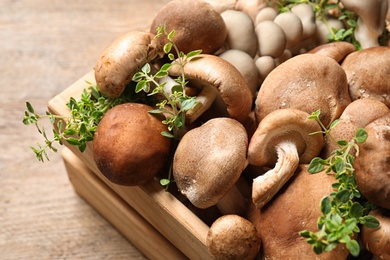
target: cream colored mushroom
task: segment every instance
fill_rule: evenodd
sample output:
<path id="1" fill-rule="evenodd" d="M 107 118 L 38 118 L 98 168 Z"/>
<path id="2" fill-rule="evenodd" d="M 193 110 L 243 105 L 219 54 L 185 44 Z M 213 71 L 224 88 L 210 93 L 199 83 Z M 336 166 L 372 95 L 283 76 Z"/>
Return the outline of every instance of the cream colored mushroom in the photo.
<path id="1" fill-rule="evenodd" d="M 296 45 L 301 41 L 303 32 L 303 27 L 301 19 L 295 14 L 292 12 L 284 12 L 286 13 L 281 13 L 277 15 L 273 21 L 282 28 L 286 36 L 286 48 L 290 48 Z"/>
<path id="2" fill-rule="evenodd" d="M 273 168 L 264 174 L 259 176 L 254 179 L 252 189 L 252 199 L 255 206 L 260 209 L 272 199 L 272 198 L 285 184 L 289 180 L 300 163 L 309 163 L 312 158 L 319 155 L 323 144 L 323 136 L 320 134 L 310 135 L 308 134 L 322 130 L 316 121 L 309 119 L 309 113 L 295 109 L 278 109 L 265 116 L 258 126 L 250 141 L 248 149 L 248 163 L 257 166 L 268 166 Z"/>
<path id="3" fill-rule="evenodd" d="M 272 70 L 276 68 L 276 64 L 275 59 L 270 56 L 261 56 L 256 59 L 255 63 L 258 70 L 261 81 L 263 81 L 268 75 Z"/>
<path id="4" fill-rule="evenodd" d="M 280 56 L 286 48 L 287 40 L 286 36 L 282 28 L 274 22 L 265 20 L 267 21 L 260 22 L 255 28 L 255 31 L 257 35 L 258 39 L 258 48 L 259 56 L 270 56 L 276 58 Z"/>
<path id="5" fill-rule="evenodd" d="M 219 13 L 223 13 L 222 12 L 227 10 L 231 10 L 235 9 L 236 1 L 238 0 L 203 0 L 206 2 L 212 5 L 215 10 Z"/>
<path id="6" fill-rule="evenodd" d="M 259 73 L 256 66 L 254 59 L 248 54 L 246 52 L 234 49 L 230 49 L 222 53 L 218 56 L 231 63 L 243 76 L 247 82 L 252 94 L 253 98 L 255 97 L 255 94 L 259 88 Z"/>
<path id="7" fill-rule="evenodd" d="M 260 22 L 268 20 L 269 21 L 273 21 L 278 14 L 278 13 L 274 8 L 270 7 L 266 7 L 264 8 L 263 8 L 257 13 L 254 24 L 255 24 L 256 27 Z"/>
<path id="8" fill-rule="evenodd" d="M 298 16 L 301 19 L 303 28 L 302 39 L 303 40 L 307 39 L 311 37 L 315 34 L 316 30 L 316 25 L 315 20 L 316 22 L 315 14 L 313 8 L 308 4 L 299 4 L 294 6 L 291 10 L 291 12 Z"/>
<path id="9" fill-rule="evenodd" d="M 358 15 L 357 26 L 355 30 L 355 37 L 359 42 L 362 48 L 365 49 L 370 47 L 379 46 L 378 37 L 382 34 L 385 27 L 385 21 L 387 13 L 388 7 L 388 0 L 375 0 L 367 1 L 345 0 L 341 0 L 341 2 L 344 6 L 348 10 Z"/>
<path id="10" fill-rule="evenodd" d="M 180 141 L 174 155 L 173 164 L 173 175 L 178 188 L 191 202 L 195 206 L 201 208 L 206 208 L 216 205 L 220 210 L 222 214 L 234 214 L 243 215 L 246 210 L 246 201 L 235 185 L 242 172 L 247 165 L 246 155 L 248 143 L 248 139 L 246 131 L 242 124 L 235 120 L 230 118 L 213 118 L 200 126 L 192 129 L 187 132 Z"/>
<path id="11" fill-rule="evenodd" d="M 247 53 L 252 57 L 254 57 L 257 51 L 258 47 L 257 37 L 255 31 L 254 25 L 249 15 L 243 12 L 235 10 L 227 10 L 223 12 L 222 11 L 221 15 L 226 25 L 227 30 L 227 34 L 226 43 L 228 49 L 235 49 L 243 51 Z"/>

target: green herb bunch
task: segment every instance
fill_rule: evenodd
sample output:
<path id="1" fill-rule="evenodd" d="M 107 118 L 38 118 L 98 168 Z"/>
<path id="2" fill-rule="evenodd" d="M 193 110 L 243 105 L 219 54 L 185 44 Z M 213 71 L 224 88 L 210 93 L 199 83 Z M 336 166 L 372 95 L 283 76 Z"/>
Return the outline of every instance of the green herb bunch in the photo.
<path id="1" fill-rule="evenodd" d="M 313 250 L 318 254 L 331 251 L 340 243 L 345 243 L 349 251 L 352 256 L 358 256 L 360 252 L 360 248 L 358 242 L 354 238 L 360 231 L 359 225 L 365 225 L 370 228 L 375 228 L 379 226 L 379 222 L 375 217 L 368 215 L 368 212 L 376 206 L 363 198 L 359 191 L 355 181 L 353 164 L 355 157 L 359 155 L 359 148 L 358 144 L 365 142 L 367 136 L 367 132 L 361 128 L 357 130 L 354 138 L 348 142 L 344 140 L 336 141 L 340 148 L 335 150 L 329 158 L 325 159 L 317 157 L 312 160 L 307 171 L 314 174 L 325 170 L 326 173 L 334 173 L 336 181 L 332 186 L 335 190 L 328 196 L 323 198 L 320 204 L 320 208 L 323 215 L 318 219 L 318 231 L 314 232 L 305 230 L 299 234 L 308 240 L 306 241 L 313 246 Z M 326 134 L 330 139 L 334 140 L 330 134 L 330 130 L 335 127 L 339 120 L 333 122 L 327 130 L 319 119 L 320 113 L 319 110 L 312 113 L 309 118 L 317 121 L 321 126 L 323 131 L 311 134 Z"/>
<path id="2" fill-rule="evenodd" d="M 340 4 L 340 0 L 335 1 L 323 0 L 283 0 L 278 3 L 279 7 L 279 12 L 286 12 L 290 11 L 292 7 L 298 4 L 308 4 L 312 6 L 314 11 L 316 15 L 316 19 L 323 22 L 327 26 L 329 33 L 327 36 L 329 42 L 333 42 L 344 41 L 352 43 L 357 49 L 361 49 L 360 44 L 354 37 L 354 32 L 356 28 L 357 24 L 357 20 L 358 16 L 354 13 L 346 9 Z M 327 18 L 330 12 L 336 13 L 339 20 L 343 22 L 346 28 L 337 29 L 331 26 L 328 22 Z"/>
<path id="3" fill-rule="evenodd" d="M 44 144 L 38 144 L 34 147 L 30 147 L 36 155 L 37 159 L 42 162 L 49 159 L 48 150 L 55 152 L 59 151 L 54 144 L 63 145 L 63 140 L 72 145 L 78 147 L 81 152 L 85 150 L 88 142 L 93 140 L 94 134 L 101 119 L 106 112 L 113 107 L 121 103 L 138 101 L 138 98 L 133 97 L 126 92 L 117 98 L 111 99 L 105 97 L 98 91 L 97 87 L 88 82 L 89 86 L 88 90 L 84 89 L 80 99 L 77 102 L 72 96 L 67 104 L 70 110 L 70 116 L 68 117 L 55 115 L 47 111 L 45 114 L 37 114 L 31 103 L 27 101 L 26 104 L 27 109 L 22 122 L 26 125 L 34 124 L 39 132 L 44 138 Z M 47 131 L 39 124 L 39 120 L 47 118 L 53 126 L 52 133 L 53 137 L 49 138 Z"/>
<path id="4" fill-rule="evenodd" d="M 167 125 L 170 132 L 163 132 L 162 135 L 179 140 L 180 140 L 184 133 L 185 119 L 185 113 L 196 104 L 195 98 L 185 94 L 185 87 L 187 83 L 184 73 L 184 66 L 199 54 L 201 53 L 201 50 L 192 51 L 187 54 L 185 54 L 179 50 L 173 40 L 175 33 L 175 29 L 168 33 L 166 30 L 166 25 L 158 27 L 157 38 L 164 34 L 167 38 L 169 42 L 164 45 L 164 51 L 171 62 L 163 65 L 160 68 L 156 73 L 152 74 L 150 64 L 145 64 L 141 70 L 134 75 L 133 81 L 137 82 L 136 88 L 136 92 L 144 91 L 150 95 L 162 95 L 163 97 L 162 101 L 156 104 L 157 109 L 151 111 L 149 113 L 164 114 L 166 118 L 163 123 Z M 170 94 L 165 91 L 166 82 L 160 83 L 159 79 L 167 77 L 169 69 L 175 64 L 179 65 L 181 72 L 181 76 L 175 79 L 176 83 L 171 89 Z M 177 57 L 175 60 L 175 55 L 171 53 L 172 47 Z"/>

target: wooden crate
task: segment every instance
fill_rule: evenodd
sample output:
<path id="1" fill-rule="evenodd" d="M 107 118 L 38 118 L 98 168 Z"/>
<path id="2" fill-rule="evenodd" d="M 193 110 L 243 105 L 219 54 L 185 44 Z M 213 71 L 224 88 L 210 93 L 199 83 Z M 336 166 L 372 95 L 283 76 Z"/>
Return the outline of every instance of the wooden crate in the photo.
<path id="1" fill-rule="evenodd" d="M 70 180 L 76 191 L 87 201 L 142 252 L 148 257 L 153 258 L 180 259 L 184 258 L 197 259 L 210 259 L 205 244 L 206 237 L 209 227 L 196 215 L 174 196 L 168 192 L 156 181 L 143 186 L 127 187 L 116 185 L 107 180 L 97 168 L 92 157 L 92 142 L 82 154 L 76 147 L 64 143 L 66 147 L 63 151 L 63 156 Z M 64 116 L 69 116 L 69 110 L 66 105 L 70 98 L 79 99 L 83 90 L 89 86 L 88 82 L 95 83 L 94 75 L 92 70 L 62 92 L 49 101 L 48 108 L 51 113 Z"/>

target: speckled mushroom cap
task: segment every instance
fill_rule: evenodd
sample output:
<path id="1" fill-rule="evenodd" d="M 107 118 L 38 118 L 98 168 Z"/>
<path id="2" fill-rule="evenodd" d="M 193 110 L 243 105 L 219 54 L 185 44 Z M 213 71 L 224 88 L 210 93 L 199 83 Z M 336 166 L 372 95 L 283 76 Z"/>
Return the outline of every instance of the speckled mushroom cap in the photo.
<path id="1" fill-rule="evenodd" d="M 342 243 L 331 252 L 325 253 L 318 255 L 313 252 L 312 245 L 307 243 L 305 239 L 299 235 L 299 232 L 307 229 L 313 231 L 317 230 L 317 220 L 322 214 L 319 208 L 322 198 L 329 195 L 333 190 L 332 185 L 335 181 L 334 176 L 322 172 L 315 174 L 307 172 L 308 165 L 300 165 L 290 180 L 278 194 L 267 204 L 260 210 L 252 207 L 248 218 L 255 226 L 262 241 L 260 259 L 310 259 L 345 260 L 349 252 Z"/>
<path id="2" fill-rule="evenodd" d="M 206 87 L 211 87 L 217 89 L 222 99 L 225 104 L 228 115 L 232 118 L 242 122 L 247 118 L 251 110 L 252 104 L 252 96 L 251 91 L 245 79 L 239 71 L 229 62 L 217 56 L 206 54 L 202 54 L 197 58 L 192 60 L 184 66 L 184 72 L 186 79 L 192 83 L 191 86 L 197 86 L 201 88 Z M 181 76 L 181 68 L 177 65 L 173 65 L 168 73 L 173 76 Z"/>
<path id="3" fill-rule="evenodd" d="M 116 184 L 128 186 L 142 185 L 153 179 L 163 168 L 168 158 L 171 147 L 171 139 L 161 135 L 161 131 L 167 131 L 166 125 L 162 124 L 161 120 L 147 112 L 153 109 L 148 105 L 134 103 L 126 103 L 114 107 L 107 112 L 101 120 L 95 133 L 93 144 L 93 153 L 95 162 L 98 168 L 107 179 Z"/>
<path id="4" fill-rule="evenodd" d="M 340 120 L 336 126 L 329 131 L 334 140 L 332 140 L 327 136 L 324 137 L 325 141 L 323 150 L 321 154 L 321 158 L 328 158 L 332 152 L 339 148 L 335 141 L 342 140 L 349 142 L 356 134 L 356 130 L 359 128 L 364 128 L 370 123 L 383 116 L 390 112 L 390 110 L 385 104 L 380 101 L 376 99 L 368 98 L 363 99 L 359 99 L 352 102 L 348 105 L 341 115 L 339 119 Z"/>
<path id="5" fill-rule="evenodd" d="M 255 258 L 259 251 L 261 244 L 260 238 L 254 225 L 248 220 L 240 216 L 232 214 L 228 214 L 220 217 L 211 225 L 206 238 L 206 245 L 209 252 L 213 259 L 229 259 L 252 260 Z"/>
<path id="6" fill-rule="evenodd" d="M 261 86 L 255 104 L 256 119 L 259 123 L 267 114 L 277 109 L 292 108 L 301 110 L 310 114 L 318 109 L 322 110 L 320 118 L 322 122 L 326 126 L 339 117 L 347 105 L 351 102 L 348 90 L 346 74 L 339 64 L 333 59 L 317 54 L 301 54 L 289 59 L 270 72 Z"/>
<path id="7" fill-rule="evenodd" d="M 358 188 L 362 195 L 375 204 L 384 208 L 390 209 L 390 113 L 387 113 L 386 115 L 374 121 L 365 127 L 368 134 L 367 140 L 363 144 L 359 145 L 360 149 L 359 155 L 355 159 L 354 165 L 355 173 L 355 177 Z"/>
<path id="8" fill-rule="evenodd" d="M 200 49 L 204 53 L 213 53 L 222 47 L 225 41 L 227 34 L 226 26 L 220 14 L 215 10 L 211 4 L 200 0 L 174 0 L 169 2 L 158 11 L 150 27 L 150 33 L 156 33 L 158 26 L 163 26 L 166 22 L 167 33 L 174 29 L 176 32 L 173 39 L 179 50 L 185 53 Z M 158 41 L 164 44 L 168 42 L 165 36 L 158 38 Z"/>
<path id="9" fill-rule="evenodd" d="M 200 208 L 207 208 L 216 204 L 235 184 L 247 164 L 246 159 L 246 154 L 248 143 L 247 134 L 245 128 L 236 120 L 229 118 L 216 118 L 208 121 L 202 125 L 187 132 L 180 141 L 174 155 L 173 168 L 173 172 L 174 178 L 179 190 L 190 200 L 192 204 Z"/>
<path id="10" fill-rule="evenodd" d="M 154 40 L 154 34 L 148 32 L 138 31 L 132 31 L 119 37 L 110 44 L 100 55 L 94 67 L 95 78 L 97 86 L 101 93 L 107 97 L 112 98 L 118 97 L 124 91 L 125 87 L 132 79 L 135 73 L 141 70 L 144 65 L 164 53 L 162 47 L 158 42 Z"/>
<path id="11" fill-rule="evenodd" d="M 390 72 L 390 46 L 380 46 L 375 47 L 369 48 L 349 54 L 342 63 L 342 67 L 345 71 L 348 79 L 349 89 L 352 100 L 369 97 L 377 99 L 383 102 L 390 108 L 390 82 L 389 78 Z"/>

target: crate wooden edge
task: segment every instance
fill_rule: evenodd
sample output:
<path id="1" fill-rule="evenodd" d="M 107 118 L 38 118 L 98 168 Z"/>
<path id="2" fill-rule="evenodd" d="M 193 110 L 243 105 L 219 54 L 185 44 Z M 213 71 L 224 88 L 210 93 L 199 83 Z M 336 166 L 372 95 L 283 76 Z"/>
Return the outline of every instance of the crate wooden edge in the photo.
<path id="1" fill-rule="evenodd" d="M 76 193 L 95 209 L 101 215 L 141 252 L 149 259 L 186 259 L 186 256 L 180 251 L 169 241 L 163 236 L 140 215 L 96 176 L 71 150 L 65 147 L 62 151 L 62 156 L 68 175 L 70 181 Z"/>
<path id="2" fill-rule="evenodd" d="M 100 172 L 97 168 L 93 160 L 93 146 L 90 142 L 85 152 L 81 153 L 76 147 L 70 145 L 63 143 L 90 169 L 109 187 L 133 208 L 155 228 L 188 257 L 192 259 L 211 259 L 207 251 L 205 241 L 209 227 L 184 205 L 171 194 L 167 192 L 156 182 L 152 182 L 144 186 L 131 187 L 127 187 L 116 185 L 108 181 Z M 82 91 L 90 85 L 86 82 L 95 83 L 93 71 L 90 71 L 65 90 L 54 97 L 48 103 L 48 108 L 51 113 L 63 116 L 69 116 L 69 109 L 65 106 L 71 97 L 78 99 L 81 95 Z"/>

